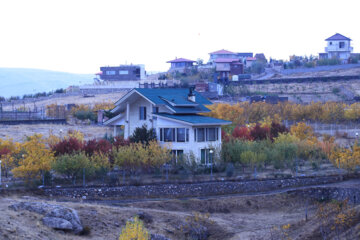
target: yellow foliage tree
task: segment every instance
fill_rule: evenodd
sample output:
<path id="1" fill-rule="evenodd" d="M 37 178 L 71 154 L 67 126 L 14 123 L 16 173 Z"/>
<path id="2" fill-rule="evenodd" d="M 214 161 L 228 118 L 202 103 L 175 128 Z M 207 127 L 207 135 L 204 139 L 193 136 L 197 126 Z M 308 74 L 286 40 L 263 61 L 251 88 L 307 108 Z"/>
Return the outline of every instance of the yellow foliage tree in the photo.
<path id="1" fill-rule="evenodd" d="M 41 176 L 40 175 L 44 176 L 45 171 L 49 171 L 51 168 L 51 163 L 54 159 L 54 154 L 46 146 L 45 141 L 40 134 L 35 134 L 35 135 L 28 137 L 27 141 L 26 141 L 20 146 L 24 152 L 23 156 L 19 161 L 19 166 L 13 169 L 12 171 L 15 177 L 19 177 L 29 179 L 33 178 Z"/>
<path id="2" fill-rule="evenodd" d="M 291 127 L 290 131 L 292 135 L 293 135 L 299 139 L 302 140 L 306 140 L 310 142 L 311 143 L 317 143 L 317 140 L 314 134 L 313 129 L 309 126 L 302 122 L 292 126 Z"/>
<path id="3" fill-rule="evenodd" d="M 95 104 L 95 105 L 92 110 L 94 111 L 105 110 L 110 110 L 114 108 L 115 106 L 113 102 L 101 102 L 103 103 L 99 103 Z"/>
<path id="4" fill-rule="evenodd" d="M 336 167 L 346 169 L 350 171 L 354 171 L 356 167 L 360 166 L 360 145 L 359 147 L 357 140 L 352 147 L 351 149 L 343 148 L 337 148 L 332 151 L 330 158 L 331 161 Z"/>
<path id="5" fill-rule="evenodd" d="M 75 130 L 70 130 L 66 133 L 68 134 L 64 137 L 65 139 L 74 138 L 80 141 L 83 141 L 84 139 L 84 135 L 81 131 Z"/>
<path id="6" fill-rule="evenodd" d="M 143 222 L 137 217 L 135 217 L 133 221 L 127 221 L 125 228 L 123 228 L 119 238 L 119 240 L 149 240 L 150 238 L 150 236 L 147 230 L 144 226 Z"/>
<path id="7" fill-rule="evenodd" d="M 8 173 L 14 166 L 15 168 L 15 160 L 13 156 L 13 154 L 17 154 L 19 152 L 20 148 L 20 144 L 18 143 L 13 142 L 13 140 L 11 139 L 5 139 L 7 140 L 0 139 L 0 152 L 1 168 L 4 172 L 5 173 L 5 177 L 8 177 Z"/>

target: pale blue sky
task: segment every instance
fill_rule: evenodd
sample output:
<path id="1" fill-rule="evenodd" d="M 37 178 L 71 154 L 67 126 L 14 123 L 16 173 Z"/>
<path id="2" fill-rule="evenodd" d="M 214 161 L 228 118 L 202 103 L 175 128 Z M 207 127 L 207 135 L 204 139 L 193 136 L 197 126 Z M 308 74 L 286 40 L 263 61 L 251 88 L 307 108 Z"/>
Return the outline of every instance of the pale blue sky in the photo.
<path id="1" fill-rule="evenodd" d="M 179 1 L 165 0 L 143 0 L 100 0 L 0 0 L 0 67 L 15 67 L 36 68 L 79 73 L 96 73 L 101 65 L 117 65 L 127 63 L 144 63 L 148 71 L 164 71 L 170 66 L 165 62 L 176 57 L 182 57 L 195 60 L 201 58 L 207 61 L 209 52 L 224 49 L 240 52 L 263 52 L 268 57 L 287 59 L 291 54 L 304 55 L 317 54 L 324 51 L 325 43 L 324 39 L 338 32 L 352 39 L 353 52 L 360 52 L 359 10 L 360 4 L 359 0 L 304 0 L 300 1 L 284 0 L 220 0 L 183 0 Z"/>

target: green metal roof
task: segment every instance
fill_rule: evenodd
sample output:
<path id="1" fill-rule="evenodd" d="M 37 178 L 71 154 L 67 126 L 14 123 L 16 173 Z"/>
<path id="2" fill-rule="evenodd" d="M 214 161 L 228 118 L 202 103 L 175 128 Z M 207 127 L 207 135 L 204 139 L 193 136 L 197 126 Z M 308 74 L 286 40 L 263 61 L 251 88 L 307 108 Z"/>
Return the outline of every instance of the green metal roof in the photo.
<path id="1" fill-rule="evenodd" d="M 144 88 L 135 88 L 135 90 L 156 104 L 163 104 L 165 99 L 170 102 L 172 102 L 175 104 L 188 104 L 193 105 L 194 103 L 188 100 L 188 97 L 189 89 L 183 88 L 160 88 L 156 89 Z M 194 91 L 192 92 L 195 94 L 196 100 L 196 104 L 212 104 L 211 102 L 202 96 L 198 93 Z"/>
<path id="2" fill-rule="evenodd" d="M 170 108 L 176 113 L 182 114 L 183 113 L 190 113 L 209 112 L 210 110 L 203 105 L 213 104 L 211 102 L 195 91 L 192 92 L 195 94 L 195 103 L 188 100 L 189 89 L 181 88 L 167 88 L 153 89 L 139 88 L 135 88 L 135 90 L 155 104 L 160 105 L 164 104 Z"/>
<path id="3" fill-rule="evenodd" d="M 224 120 L 210 117 L 194 114 L 180 115 L 175 115 L 164 113 L 156 113 L 158 114 L 153 114 L 161 117 L 165 117 L 167 118 L 176 120 L 189 123 L 192 125 L 208 125 L 206 124 L 213 125 L 224 125 L 231 124 L 231 122 L 229 121 Z"/>

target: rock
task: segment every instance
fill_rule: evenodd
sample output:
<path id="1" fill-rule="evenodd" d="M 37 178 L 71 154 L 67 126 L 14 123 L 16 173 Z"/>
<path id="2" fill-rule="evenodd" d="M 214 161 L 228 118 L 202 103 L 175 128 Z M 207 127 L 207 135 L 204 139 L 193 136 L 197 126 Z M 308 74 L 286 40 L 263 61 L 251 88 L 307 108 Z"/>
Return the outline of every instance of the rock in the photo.
<path id="1" fill-rule="evenodd" d="M 158 234 L 151 234 L 150 240 L 172 240 L 162 235 Z"/>
<path id="2" fill-rule="evenodd" d="M 44 216 L 43 223 L 47 226 L 57 229 L 70 230 L 77 234 L 81 233 L 83 230 L 80 219 L 77 213 L 74 209 L 69 208 L 59 205 L 55 205 L 39 202 L 21 202 L 8 207 L 14 211 L 25 210 L 33 212 L 40 214 Z"/>
<path id="3" fill-rule="evenodd" d="M 152 223 L 153 221 L 153 220 L 152 216 L 145 212 L 139 212 L 136 214 L 139 218 L 139 219 L 146 223 Z"/>
<path id="4" fill-rule="evenodd" d="M 72 230 L 73 226 L 72 225 L 69 221 L 66 220 L 61 218 L 51 217 L 44 217 L 43 220 L 42 219 L 44 225 L 55 229 L 62 230 Z"/>

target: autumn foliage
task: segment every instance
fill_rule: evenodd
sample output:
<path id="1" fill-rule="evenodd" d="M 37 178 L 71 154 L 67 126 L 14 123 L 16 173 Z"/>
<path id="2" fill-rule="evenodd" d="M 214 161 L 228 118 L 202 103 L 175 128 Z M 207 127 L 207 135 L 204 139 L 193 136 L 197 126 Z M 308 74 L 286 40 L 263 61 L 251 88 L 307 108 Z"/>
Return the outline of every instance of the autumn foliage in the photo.
<path id="1" fill-rule="evenodd" d="M 261 102 L 253 103 L 243 102 L 232 105 L 221 103 L 206 106 L 212 111 L 203 115 L 205 115 L 231 121 L 236 125 L 243 125 L 251 123 L 259 123 L 267 118 L 277 121 L 281 120 L 302 121 L 309 121 L 307 120 L 317 121 L 325 123 L 338 123 L 342 121 L 354 121 L 360 119 L 360 103 L 356 103 L 349 105 L 337 102 L 325 102 L 327 103 L 313 102 L 307 105 L 301 104 L 297 104 L 288 102 L 284 103 L 272 104 Z"/>

